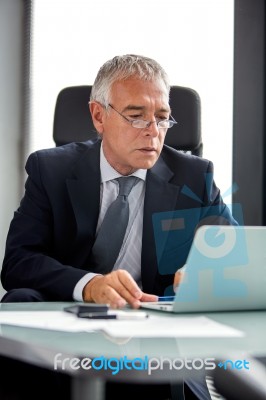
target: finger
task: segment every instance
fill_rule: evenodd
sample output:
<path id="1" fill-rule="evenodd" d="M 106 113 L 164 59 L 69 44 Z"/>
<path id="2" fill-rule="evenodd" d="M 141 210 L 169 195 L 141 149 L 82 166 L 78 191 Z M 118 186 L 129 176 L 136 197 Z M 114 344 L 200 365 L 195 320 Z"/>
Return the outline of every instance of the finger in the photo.
<path id="1" fill-rule="evenodd" d="M 135 309 L 140 308 L 142 302 L 154 302 L 158 301 L 158 296 L 150 294 L 144 293 L 142 292 L 141 298 L 137 300 L 133 301 L 134 302 L 130 305 Z"/>
<path id="2" fill-rule="evenodd" d="M 122 308 L 126 306 L 127 302 L 122 296 L 120 296 L 116 289 L 112 288 L 111 286 L 107 286 L 105 289 L 104 297 L 106 298 L 106 302 L 110 305 L 110 307 L 115 309 L 120 308 Z"/>
<path id="3" fill-rule="evenodd" d="M 183 273 L 181 272 L 176 272 L 174 278 L 174 286 L 176 286 L 180 284 L 183 278 Z"/>
<path id="4" fill-rule="evenodd" d="M 158 297 L 154 295 L 143 293 L 134 280 L 128 272 L 124 270 L 118 270 L 110 274 L 111 283 L 121 297 L 123 299 L 134 308 L 136 309 L 140 307 L 142 301 L 157 301 Z"/>
<path id="5" fill-rule="evenodd" d="M 185 271 L 185 267 L 181 268 L 175 273 L 174 279 L 174 283 L 173 285 L 174 287 L 174 291 L 176 291 L 179 285 L 182 281 L 184 279 Z"/>
<path id="6" fill-rule="evenodd" d="M 136 282 L 128 272 L 124 270 L 118 270 L 117 273 L 117 277 L 121 286 L 121 290 L 126 290 L 130 295 L 136 299 L 140 299 L 142 295 L 142 292 Z"/>
<path id="7" fill-rule="evenodd" d="M 140 300 L 142 302 L 154 302 L 158 301 L 158 296 L 150 294 L 144 293 L 142 293 L 142 296 Z"/>
<path id="8" fill-rule="evenodd" d="M 100 288 L 98 296 L 94 296 L 96 297 L 96 302 L 105 303 L 109 304 L 111 308 L 124 308 L 127 302 L 124 298 L 120 296 L 116 289 L 107 284 Z"/>
<path id="9" fill-rule="evenodd" d="M 125 306 L 126 302 L 117 292 L 113 286 L 115 285 L 111 282 L 115 279 L 110 274 L 103 276 L 101 275 L 94 278 L 85 286 L 83 295 L 84 301 L 92 301 L 98 303 L 105 303 L 109 304 L 113 308 L 120 308 Z"/>
<path id="10" fill-rule="evenodd" d="M 94 301 L 107 302 L 111 305 L 112 308 L 122 308 L 128 303 L 136 308 L 139 307 L 139 303 L 137 299 L 141 297 L 142 293 L 140 289 L 134 280 L 128 272 L 124 270 L 117 270 L 105 275 L 103 279 L 96 281 L 92 288 L 93 299 Z"/>
<path id="11" fill-rule="evenodd" d="M 119 270 L 117 275 L 118 283 L 117 290 L 121 297 L 127 301 L 133 308 L 139 308 L 140 304 L 140 299 L 142 295 L 142 292 L 130 274 L 129 274 L 125 271 Z"/>

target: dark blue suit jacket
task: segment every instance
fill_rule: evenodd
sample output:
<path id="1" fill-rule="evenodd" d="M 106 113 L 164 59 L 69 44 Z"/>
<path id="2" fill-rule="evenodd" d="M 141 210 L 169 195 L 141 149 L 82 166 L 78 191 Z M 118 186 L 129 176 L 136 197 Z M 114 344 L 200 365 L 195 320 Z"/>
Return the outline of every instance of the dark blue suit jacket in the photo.
<path id="1" fill-rule="evenodd" d="M 8 233 L 6 250 L 1 277 L 3 286 L 7 291 L 13 288 L 26 287 L 41 291 L 50 299 L 56 301 L 65 301 L 72 300 L 73 289 L 80 278 L 94 269 L 90 267 L 90 253 L 94 240 L 99 211 L 100 187 L 100 141 L 94 142 L 74 143 L 60 147 L 35 152 L 29 158 L 26 165 L 28 176 L 25 193 L 19 208 L 15 213 Z M 235 223 L 222 200 L 220 194 L 212 179 L 206 184 L 206 174 L 212 178 L 212 163 L 204 159 L 178 152 L 164 145 L 160 158 L 147 174 L 144 210 L 142 256 L 142 264 L 141 268 L 143 290 L 148 293 L 162 295 L 167 287 L 173 283 L 173 272 L 184 264 L 193 236 L 195 228 L 201 219 L 213 214 L 212 210 L 214 205 L 218 219 L 213 222 L 220 223 L 219 216 L 231 223 Z M 158 241 L 154 232 L 152 216 L 174 211 L 191 210 L 197 209 L 198 213 L 192 212 L 190 220 L 191 232 L 186 232 L 185 239 L 179 243 L 179 239 L 174 243 L 175 269 L 164 271 L 159 266 L 160 261 L 156 252 Z M 169 244 L 166 239 L 165 244 L 166 254 L 173 250 L 173 243 Z M 185 188 L 189 188 L 193 196 L 187 195 Z"/>

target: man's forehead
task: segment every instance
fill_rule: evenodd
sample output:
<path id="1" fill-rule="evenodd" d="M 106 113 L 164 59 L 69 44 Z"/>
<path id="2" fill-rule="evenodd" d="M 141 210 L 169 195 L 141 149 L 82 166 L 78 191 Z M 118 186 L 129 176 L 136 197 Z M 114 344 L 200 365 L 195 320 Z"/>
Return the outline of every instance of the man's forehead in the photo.
<path id="1" fill-rule="evenodd" d="M 125 106 L 122 110 L 122 112 L 130 111 L 134 111 L 145 112 L 149 107 L 145 105 L 131 104 L 127 104 L 129 105 L 125 105 Z M 161 105 L 161 104 L 156 107 L 156 111 L 159 112 L 169 112 L 170 110 L 170 108 L 168 104 L 169 103 Z"/>
<path id="2" fill-rule="evenodd" d="M 156 111 L 167 112 L 170 110 L 169 103 L 169 94 L 167 89 L 163 81 L 158 79 L 154 80 L 142 80 L 135 77 L 132 77 L 123 81 L 117 81 L 112 85 L 111 94 L 111 102 L 119 102 L 123 108 L 122 112 L 129 111 L 143 111 L 147 110 L 152 107 L 156 109 Z"/>

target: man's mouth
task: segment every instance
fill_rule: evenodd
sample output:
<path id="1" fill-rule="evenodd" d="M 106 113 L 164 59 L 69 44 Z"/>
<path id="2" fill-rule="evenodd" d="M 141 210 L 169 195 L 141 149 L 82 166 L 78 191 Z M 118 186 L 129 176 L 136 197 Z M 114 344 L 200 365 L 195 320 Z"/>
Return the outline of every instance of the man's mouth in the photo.
<path id="1" fill-rule="evenodd" d="M 152 147 L 142 147 L 144 148 L 140 148 L 139 151 L 141 151 L 145 153 L 151 153 L 156 152 L 156 149 Z"/>

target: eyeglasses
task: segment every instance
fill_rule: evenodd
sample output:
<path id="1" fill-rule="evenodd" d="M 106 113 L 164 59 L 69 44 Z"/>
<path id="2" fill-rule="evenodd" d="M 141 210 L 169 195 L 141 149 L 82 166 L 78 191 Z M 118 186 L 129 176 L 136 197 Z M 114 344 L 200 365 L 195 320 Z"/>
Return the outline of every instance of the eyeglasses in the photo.
<path id="1" fill-rule="evenodd" d="M 109 106 L 115 111 L 135 128 L 140 129 L 142 129 L 149 128 L 152 123 L 156 123 L 158 129 L 167 129 L 171 128 L 174 124 L 178 124 L 170 114 L 171 120 L 167 119 L 162 120 L 148 121 L 139 119 L 131 120 L 126 117 L 118 111 L 109 103 L 108 106 Z"/>

